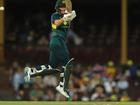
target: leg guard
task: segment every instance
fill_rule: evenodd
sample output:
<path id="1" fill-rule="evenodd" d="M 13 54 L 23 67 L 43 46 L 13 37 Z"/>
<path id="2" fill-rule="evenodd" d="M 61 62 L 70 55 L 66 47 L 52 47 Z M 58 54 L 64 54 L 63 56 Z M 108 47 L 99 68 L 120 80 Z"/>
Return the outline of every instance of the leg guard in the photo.
<path id="1" fill-rule="evenodd" d="M 44 65 L 42 65 L 39 67 L 32 68 L 32 71 L 30 75 L 32 76 L 30 77 L 41 76 L 49 75 L 53 74 L 60 73 L 60 70 L 58 69 L 52 68 L 49 64 L 48 66 Z"/>
<path id="2" fill-rule="evenodd" d="M 64 90 L 67 90 L 69 82 L 69 80 L 72 68 L 73 68 L 72 61 L 75 59 L 73 58 L 69 60 L 66 65 L 62 67 L 64 71 L 64 81 L 63 79 L 64 85 Z"/>

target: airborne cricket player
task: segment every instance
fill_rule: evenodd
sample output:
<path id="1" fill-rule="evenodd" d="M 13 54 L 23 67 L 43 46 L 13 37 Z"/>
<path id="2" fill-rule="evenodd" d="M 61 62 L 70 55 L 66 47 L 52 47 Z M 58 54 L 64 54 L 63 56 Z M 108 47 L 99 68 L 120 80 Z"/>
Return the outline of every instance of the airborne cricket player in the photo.
<path id="1" fill-rule="evenodd" d="M 24 80 L 25 78 L 25 82 L 30 82 L 30 78 L 33 77 L 39 76 L 52 74 L 59 73 L 60 73 L 60 82 L 58 86 L 57 85 L 56 90 L 66 97 L 66 98 L 70 98 L 70 96 L 68 90 L 67 91 L 68 87 L 69 79 L 72 67 L 72 62 L 70 62 L 74 59 L 70 59 L 69 54 L 69 52 L 66 43 L 67 33 L 69 29 L 71 21 L 76 17 L 76 13 L 73 9 L 73 11 L 70 10 L 72 10 L 71 6 L 72 8 L 71 2 L 69 6 L 66 0 L 57 0 L 55 7 L 56 11 L 56 12 L 51 15 L 51 21 L 52 29 L 50 43 L 50 54 L 49 61 L 48 65 L 41 65 L 38 67 L 29 68 L 31 67 L 25 67 L 24 71 L 25 75 Z M 58 65 L 61 65 L 61 69 L 56 69 Z M 67 0 L 69 1 L 71 0 Z"/>

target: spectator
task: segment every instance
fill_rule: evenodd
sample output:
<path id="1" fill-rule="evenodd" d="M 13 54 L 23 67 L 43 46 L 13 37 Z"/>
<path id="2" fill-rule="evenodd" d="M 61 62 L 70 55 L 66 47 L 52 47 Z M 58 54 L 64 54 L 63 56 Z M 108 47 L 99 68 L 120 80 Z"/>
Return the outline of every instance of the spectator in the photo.
<path id="1" fill-rule="evenodd" d="M 122 76 L 118 82 L 117 83 L 117 87 L 122 91 L 126 91 L 128 89 L 129 85 L 129 84 L 125 76 Z"/>
<path id="2" fill-rule="evenodd" d="M 51 101 L 55 99 L 55 94 L 53 89 L 48 88 L 48 89 L 45 90 L 45 94 L 43 96 L 43 100 Z"/>
<path id="3" fill-rule="evenodd" d="M 39 84 L 35 83 L 34 85 L 33 83 L 33 88 L 29 93 L 29 99 L 32 101 L 38 101 L 43 99 L 43 97 L 44 93 L 43 93 L 42 89 Z"/>
<path id="4" fill-rule="evenodd" d="M 108 77 L 105 81 L 104 79 L 103 85 L 104 83 L 105 90 L 108 95 L 112 94 L 114 86 L 115 87 L 116 87 L 116 83 L 113 79 L 109 78 Z"/>
<path id="5" fill-rule="evenodd" d="M 103 85 L 97 85 L 95 89 L 95 91 L 91 96 L 91 100 L 93 101 L 94 100 L 98 101 L 103 100 L 105 100 L 106 97 L 105 92 Z"/>
<path id="6" fill-rule="evenodd" d="M 38 41 L 38 45 L 41 46 L 48 46 L 48 42 L 49 43 L 47 38 L 44 36 L 42 36 Z"/>
<path id="7" fill-rule="evenodd" d="M 57 80 L 56 76 L 45 76 L 43 79 L 43 81 L 44 87 L 48 86 L 51 87 L 49 86 L 56 87 L 57 85 Z"/>
<path id="8" fill-rule="evenodd" d="M 116 69 L 113 61 L 109 61 L 106 68 L 106 74 L 109 78 L 113 78 L 116 74 Z"/>
<path id="9" fill-rule="evenodd" d="M 120 91 L 118 87 L 113 87 L 112 92 L 112 94 L 110 94 L 109 99 L 111 101 L 119 101 L 120 99 L 121 94 Z"/>
<path id="10" fill-rule="evenodd" d="M 18 67 L 16 72 L 14 73 L 12 78 L 13 78 L 12 82 L 15 93 L 16 91 L 17 93 L 20 88 L 21 87 L 22 87 L 24 82 L 23 77 L 23 72 L 21 67 Z"/>
<path id="11" fill-rule="evenodd" d="M 139 85 L 139 81 L 138 81 L 140 77 L 139 73 L 140 75 L 140 71 L 136 65 L 135 66 L 132 60 L 128 60 L 127 64 L 128 68 L 128 70 L 126 70 L 126 77 L 127 75 L 130 79 L 131 83 L 133 83 L 135 85 Z"/>
<path id="12" fill-rule="evenodd" d="M 120 101 L 130 101 L 130 97 L 128 96 L 127 92 L 124 91 L 120 99 Z"/>

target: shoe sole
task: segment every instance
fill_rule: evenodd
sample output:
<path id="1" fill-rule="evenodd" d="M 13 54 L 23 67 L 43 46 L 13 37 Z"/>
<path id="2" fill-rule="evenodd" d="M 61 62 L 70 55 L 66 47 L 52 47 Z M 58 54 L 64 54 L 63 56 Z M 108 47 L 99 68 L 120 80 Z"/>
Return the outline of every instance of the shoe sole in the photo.
<path id="1" fill-rule="evenodd" d="M 25 74 L 24 78 L 25 82 L 28 82 L 26 83 L 30 82 L 30 78 L 29 71 L 28 67 L 25 67 L 24 70 L 24 74 Z"/>
<path id="2" fill-rule="evenodd" d="M 67 98 L 71 98 L 68 96 L 67 96 L 60 91 L 61 90 L 56 87 L 56 90 L 61 94 Z"/>

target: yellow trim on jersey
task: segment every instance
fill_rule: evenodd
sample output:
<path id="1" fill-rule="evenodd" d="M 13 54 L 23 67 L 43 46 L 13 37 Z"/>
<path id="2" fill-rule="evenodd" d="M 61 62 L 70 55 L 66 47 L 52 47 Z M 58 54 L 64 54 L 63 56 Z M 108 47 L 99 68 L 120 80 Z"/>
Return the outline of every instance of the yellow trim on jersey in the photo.
<path id="1" fill-rule="evenodd" d="M 52 24 L 52 29 L 56 29 L 58 27 L 54 24 Z"/>
<path id="2" fill-rule="evenodd" d="M 65 20 L 64 25 L 68 25 L 68 21 L 67 23 Z"/>

